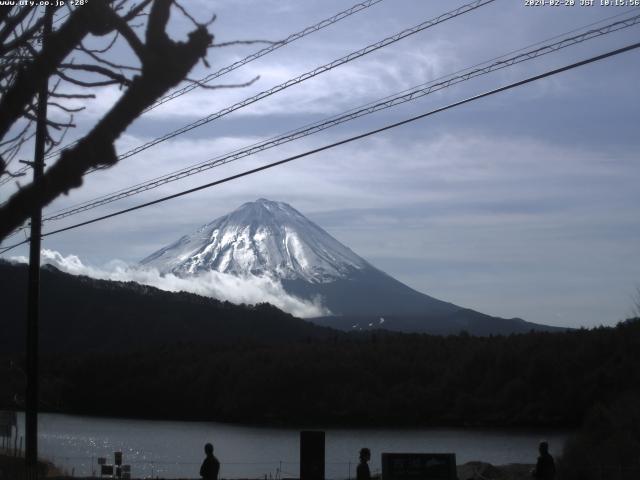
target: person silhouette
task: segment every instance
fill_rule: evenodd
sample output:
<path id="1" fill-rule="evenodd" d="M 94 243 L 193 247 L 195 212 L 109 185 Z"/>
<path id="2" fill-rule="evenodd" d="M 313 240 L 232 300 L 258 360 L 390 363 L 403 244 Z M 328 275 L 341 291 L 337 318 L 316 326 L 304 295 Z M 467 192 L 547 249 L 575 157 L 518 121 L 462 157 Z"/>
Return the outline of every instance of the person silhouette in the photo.
<path id="1" fill-rule="evenodd" d="M 204 449 L 206 456 L 204 460 L 200 469 L 200 475 L 203 480 L 217 480 L 220 467 L 220 463 L 217 458 L 213 454 L 213 446 L 210 442 L 204 445 Z"/>
<path id="2" fill-rule="evenodd" d="M 357 467 L 357 471 L 356 480 L 371 480 L 370 470 L 367 462 L 371 459 L 371 451 L 367 448 L 362 448 L 359 453 L 360 462 Z"/>
<path id="3" fill-rule="evenodd" d="M 553 457 L 548 453 L 549 445 L 545 440 L 539 443 L 539 450 L 540 456 L 538 457 L 536 466 L 532 473 L 532 477 L 544 480 L 551 480 L 555 479 L 556 470 Z"/>

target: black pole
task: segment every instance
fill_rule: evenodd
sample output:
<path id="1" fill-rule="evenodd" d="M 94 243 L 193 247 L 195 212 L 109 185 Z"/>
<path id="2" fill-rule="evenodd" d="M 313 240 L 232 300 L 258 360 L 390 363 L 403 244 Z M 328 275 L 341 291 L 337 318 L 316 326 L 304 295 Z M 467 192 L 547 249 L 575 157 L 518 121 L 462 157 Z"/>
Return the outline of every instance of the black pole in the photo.
<path id="1" fill-rule="evenodd" d="M 26 351 L 27 363 L 26 372 L 27 376 L 25 418 L 25 456 L 27 480 L 37 480 L 38 476 L 37 462 L 38 458 L 38 445 L 37 441 L 38 425 L 38 387 L 39 317 L 40 263 L 42 208 L 38 205 L 34 205 L 31 220 L 28 285 L 27 326 Z M 38 91 L 38 101 L 34 159 L 33 166 L 33 180 L 35 186 L 39 183 L 43 174 L 45 146 L 47 123 L 48 77 L 44 77 Z M 47 6 L 44 13 L 45 17 L 42 38 L 42 52 L 46 46 L 46 41 L 52 27 L 53 7 Z"/>

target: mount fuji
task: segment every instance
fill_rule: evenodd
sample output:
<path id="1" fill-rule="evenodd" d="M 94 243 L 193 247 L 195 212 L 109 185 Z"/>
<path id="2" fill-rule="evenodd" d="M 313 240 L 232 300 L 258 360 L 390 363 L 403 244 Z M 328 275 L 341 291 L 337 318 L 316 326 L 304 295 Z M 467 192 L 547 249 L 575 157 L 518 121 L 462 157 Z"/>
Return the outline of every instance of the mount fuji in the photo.
<path id="1" fill-rule="evenodd" d="M 376 268 L 286 203 L 261 199 L 241 205 L 238 209 L 207 224 L 143 259 L 139 266 L 157 269 L 162 274 L 171 273 L 180 277 L 188 277 L 211 270 L 238 276 L 252 275 L 267 276 L 280 281 L 287 293 L 309 300 L 319 300 L 333 315 L 309 320 L 322 325 L 345 330 L 383 328 L 388 330 L 442 334 L 457 333 L 462 330 L 479 335 L 519 333 L 533 330 L 552 330 L 556 328 L 527 322 L 520 319 L 504 319 L 487 315 L 434 298 L 411 288 Z"/>

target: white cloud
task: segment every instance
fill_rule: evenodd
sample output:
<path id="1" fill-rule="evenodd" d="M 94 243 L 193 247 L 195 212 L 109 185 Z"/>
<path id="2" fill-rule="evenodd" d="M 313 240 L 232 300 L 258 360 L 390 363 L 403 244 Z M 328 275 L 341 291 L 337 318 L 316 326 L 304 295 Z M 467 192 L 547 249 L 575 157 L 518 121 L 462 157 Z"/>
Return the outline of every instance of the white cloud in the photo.
<path id="1" fill-rule="evenodd" d="M 174 292 L 183 291 L 240 304 L 269 303 L 297 317 L 306 318 L 321 316 L 329 313 L 319 301 L 309 302 L 286 293 L 279 281 L 266 276 L 260 277 L 251 275 L 240 277 L 212 271 L 189 278 L 180 278 L 172 274 L 160 275 L 158 271 L 133 267 L 121 261 L 115 260 L 108 263 L 102 268 L 85 265 L 78 256 L 71 254 L 66 256 L 56 251 L 42 249 L 42 263 L 52 265 L 67 273 L 74 275 L 84 275 L 92 278 L 125 282 L 130 281 Z M 26 263 L 26 257 L 11 257 L 15 261 Z"/>
<path id="2" fill-rule="evenodd" d="M 292 86 L 272 97 L 236 111 L 232 115 L 258 116 L 304 114 L 335 114 L 396 93 L 431 80 L 444 73 L 444 60 L 437 52 L 444 43 L 439 41 L 427 46 L 421 45 L 413 51 L 382 51 L 344 65 L 334 71 L 325 72 L 300 84 Z M 259 76 L 259 81 L 249 88 L 213 91 L 197 89 L 148 113 L 147 117 L 151 119 L 190 117 L 199 118 L 240 102 L 309 71 L 323 64 L 311 53 L 304 57 L 289 59 L 285 62 L 270 62 L 266 64 L 249 64 L 238 73 L 215 83 L 222 84 L 242 83 Z M 342 52 L 338 58 L 348 52 Z"/>
<path id="3" fill-rule="evenodd" d="M 357 252 L 416 289 L 487 312 L 551 323 L 561 311 L 565 318 L 588 323 L 617 318 L 621 293 L 639 278 L 637 263 L 627 260 L 638 256 L 638 144 L 633 132 L 639 104 L 631 79 L 637 77 L 639 65 L 622 56 L 441 114 L 385 134 L 328 151 L 281 167 L 77 230 L 46 238 L 48 248 L 75 252 L 98 265 L 115 256 L 133 262 L 200 225 L 260 196 L 289 202 Z M 523 9 L 520 3 L 498 2 L 384 49 L 146 151 L 112 168 L 86 177 L 84 187 L 56 200 L 49 211 L 116 190 L 228 151 L 433 78 L 612 15 L 606 7 L 552 11 Z M 248 88 L 214 91 L 196 90 L 141 117 L 116 144 L 121 153 L 148 140 L 357 49 L 450 8 L 440 2 L 382 2 L 376 6 L 275 52 L 217 81 L 221 83 L 243 82 L 259 73 L 261 80 Z M 425 111 L 502 84 L 632 42 L 636 27 L 442 91 L 433 95 L 151 191 L 68 220 L 74 222 L 174 193 Z M 346 4 L 331 0 L 325 2 L 223 1 L 194 0 L 194 12 L 218 12 L 220 20 L 211 27 L 219 41 L 252 38 L 280 38 L 345 8 Z M 209 50 L 209 70 L 201 64 L 189 75 L 198 79 L 256 50 L 256 46 Z M 98 98 L 77 119 L 76 135 L 87 129 L 121 94 L 115 87 L 97 89 Z M 582 278 L 601 279 L 601 285 L 582 285 L 574 297 L 567 295 L 562 285 L 578 285 Z M 554 303 L 531 294 L 541 284 L 558 293 Z M 495 271 L 495 264 L 514 264 L 514 269 Z M 586 303 L 585 299 L 597 299 L 600 309 Z M 517 287 L 523 294 L 500 295 Z M 433 264 L 447 266 L 433 274 Z"/>

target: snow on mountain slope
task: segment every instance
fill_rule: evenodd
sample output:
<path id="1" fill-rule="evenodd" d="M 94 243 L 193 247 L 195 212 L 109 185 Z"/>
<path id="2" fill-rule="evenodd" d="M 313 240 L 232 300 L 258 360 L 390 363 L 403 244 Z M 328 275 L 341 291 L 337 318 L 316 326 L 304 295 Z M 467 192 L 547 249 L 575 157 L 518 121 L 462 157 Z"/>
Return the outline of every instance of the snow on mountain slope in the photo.
<path id="1" fill-rule="evenodd" d="M 184 279 L 191 277 L 197 280 L 203 274 L 220 273 L 242 278 L 254 276 L 276 281 L 284 293 L 304 302 L 311 302 L 316 309 L 319 301 L 330 316 L 313 319 L 320 324 L 346 330 L 379 328 L 381 318 L 385 318 L 384 329 L 397 331 L 439 334 L 457 333 L 462 329 L 478 335 L 517 333 L 531 329 L 544 330 L 550 327 L 525 322 L 520 319 L 503 319 L 483 314 L 430 296 L 413 289 L 374 267 L 286 203 L 261 199 L 244 204 L 234 211 L 203 226 L 195 232 L 154 253 L 140 262 L 141 266 L 157 269 L 161 274 L 172 273 Z"/>
<path id="2" fill-rule="evenodd" d="M 354 272 L 370 267 L 367 262 L 286 203 L 261 199 L 241 205 L 238 209 L 203 226 L 195 232 L 141 260 L 140 265 L 157 269 L 162 273 L 172 273 L 182 277 L 210 270 L 238 275 L 266 275 L 285 280 L 300 280 L 315 284 L 327 283 L 350 276 Z"/>

